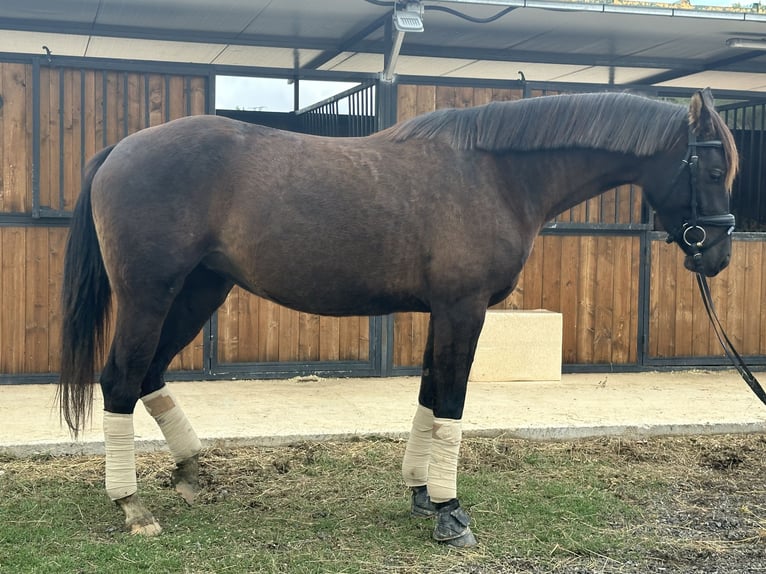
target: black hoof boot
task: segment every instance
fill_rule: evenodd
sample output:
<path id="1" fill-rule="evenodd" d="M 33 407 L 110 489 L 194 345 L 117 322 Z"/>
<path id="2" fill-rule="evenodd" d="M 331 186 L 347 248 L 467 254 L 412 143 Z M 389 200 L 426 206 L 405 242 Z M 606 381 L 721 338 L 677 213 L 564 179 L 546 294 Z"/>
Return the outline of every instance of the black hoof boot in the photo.
<path id="1" fill-rule="evenodd" d="M 417 518 L 428 518 L 436 516 L 437 510 L 435 506 L 430 499 L 427 492 L 427 487 L 425 485 L 410 488 L 412 492 L 411 503 L 411 516 Z"/>
<path id="2" fill-rule="evenodd" d="M 460 506 L 458 499 L 454 499 L 445 503 L 436 505 L 437 511 L 437 522 L 433 534 L 433 538 L 437 541 L 458 548 L 470 548 L 477 545 L 477 541 L 469 526 L 470 522 L 470 516 Z"/>

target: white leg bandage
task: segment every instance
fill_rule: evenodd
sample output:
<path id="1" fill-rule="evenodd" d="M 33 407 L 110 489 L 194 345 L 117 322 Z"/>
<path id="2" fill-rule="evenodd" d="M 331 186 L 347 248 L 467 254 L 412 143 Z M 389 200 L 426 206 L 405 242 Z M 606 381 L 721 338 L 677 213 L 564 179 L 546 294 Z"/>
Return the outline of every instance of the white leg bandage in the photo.
<path id="1" fill-rule="evenodd" d="M 431 450 L 434 415 L 432 410 L 419 404 L 413 421 L 402 465 L 402 472 L 405 483 L 408 487 L 423 486 L 428 482 L 429 462 L 431 455 Z"/>
<path id="2" fill-rule="evenodd" d="M 156 421 L 162 431 L 175 462 L 178 463 L 188 459 L 198 454 L 202 447 L 201 443 L 194 430 L 168 387 L 164 387 L 141 398 L 142 402 L 149 413 Z"/>
<path id="3" fill-rule="evenodd" d="M 135 462 L 133 414 L 117 414 L 109 412 L 104 412 L 103 425 L 106 456 L 106 462 L 105 483 L 108 496 L 114 501 L 135 494 L 137 490 L 137 484 Z"/>
<path id="4" fill-rule="evenodd" d="M 434 503 L 446 502 L 457 497 L 457 490 L 456 486 L 458 457 L 462 436 L 462 425 L 460 420 L 438 418 L 434 418 L 433 427 L 433 439 L 431 449 L 431 457 L 428 472 L 428 492 L 431 499 Z"/>

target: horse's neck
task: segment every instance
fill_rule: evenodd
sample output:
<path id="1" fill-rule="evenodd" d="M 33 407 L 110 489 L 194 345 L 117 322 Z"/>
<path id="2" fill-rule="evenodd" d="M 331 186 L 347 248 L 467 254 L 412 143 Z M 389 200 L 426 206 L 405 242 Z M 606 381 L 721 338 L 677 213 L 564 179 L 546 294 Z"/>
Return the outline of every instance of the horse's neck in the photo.
<path id="1" fill-rule="evenodd" d="M 643 161 L 629 155 L 593 150 L 558 150 L 539 152 L 534 160 L 528 155 L 515 158 L 522 171 L 532 171 L 527 177 L 529 181 L 535 182 L 527 189 L 532 195 L 531 201 L 539 203 L 541 222 L 549 221 L 557 215 L 589 199 L 620 185 L 638 181 L 645 166 Z"/>

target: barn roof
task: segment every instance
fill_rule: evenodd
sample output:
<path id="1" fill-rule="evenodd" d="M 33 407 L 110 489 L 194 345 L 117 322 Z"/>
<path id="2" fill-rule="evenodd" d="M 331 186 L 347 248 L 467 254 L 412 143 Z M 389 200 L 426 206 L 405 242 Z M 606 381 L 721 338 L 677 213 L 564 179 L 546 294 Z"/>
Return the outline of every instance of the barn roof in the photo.
<path id="1" fill-rule="evenodd" d="M 766 92 L 766 41 L 766 12 L 756 3 L 745 9 L 696 7 L 683 0 L 677 4 L 653 4 L 620 0 L 588 2 L 525 0 L 424 0 L 424 32 L 406 32 L 394 72 L 404 75 L 518 80 L 522 71 L 527 80 L 578 83 L 651 85 L 681 87 L 711 87 L 729 90 Z M 305 75 L 318 70 L 350 75 L 379 73 L 385 69 L 384 55 L 392 49 L 383 32 L 393 13 L 392 1 L 379 0 L 96 0 L 3 0 L 0 10 L 0 52 L 42 53 L 43 44 L 56 55 L 211 64 L 225 68 L 252 67 L 286 73 L 298 66 Z"/>

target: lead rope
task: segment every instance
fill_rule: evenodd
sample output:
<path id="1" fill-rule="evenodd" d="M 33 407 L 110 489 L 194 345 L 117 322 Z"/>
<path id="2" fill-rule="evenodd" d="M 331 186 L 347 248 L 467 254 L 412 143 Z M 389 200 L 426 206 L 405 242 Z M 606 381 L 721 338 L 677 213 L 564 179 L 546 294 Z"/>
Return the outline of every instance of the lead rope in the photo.
<path id="1" fill-rule="evenodd" d="M 743 379 L 758 398 L 766 405 L 766 393 L 757 379 L 750 370 L 728 337 L 719 319 L 713 304 L 711 293 L 707 282 L 705 276 L 700 273 L 695 273 L 698 286 L 707 312 L 716 335 L 726 355 L 740 374 Z"/>

